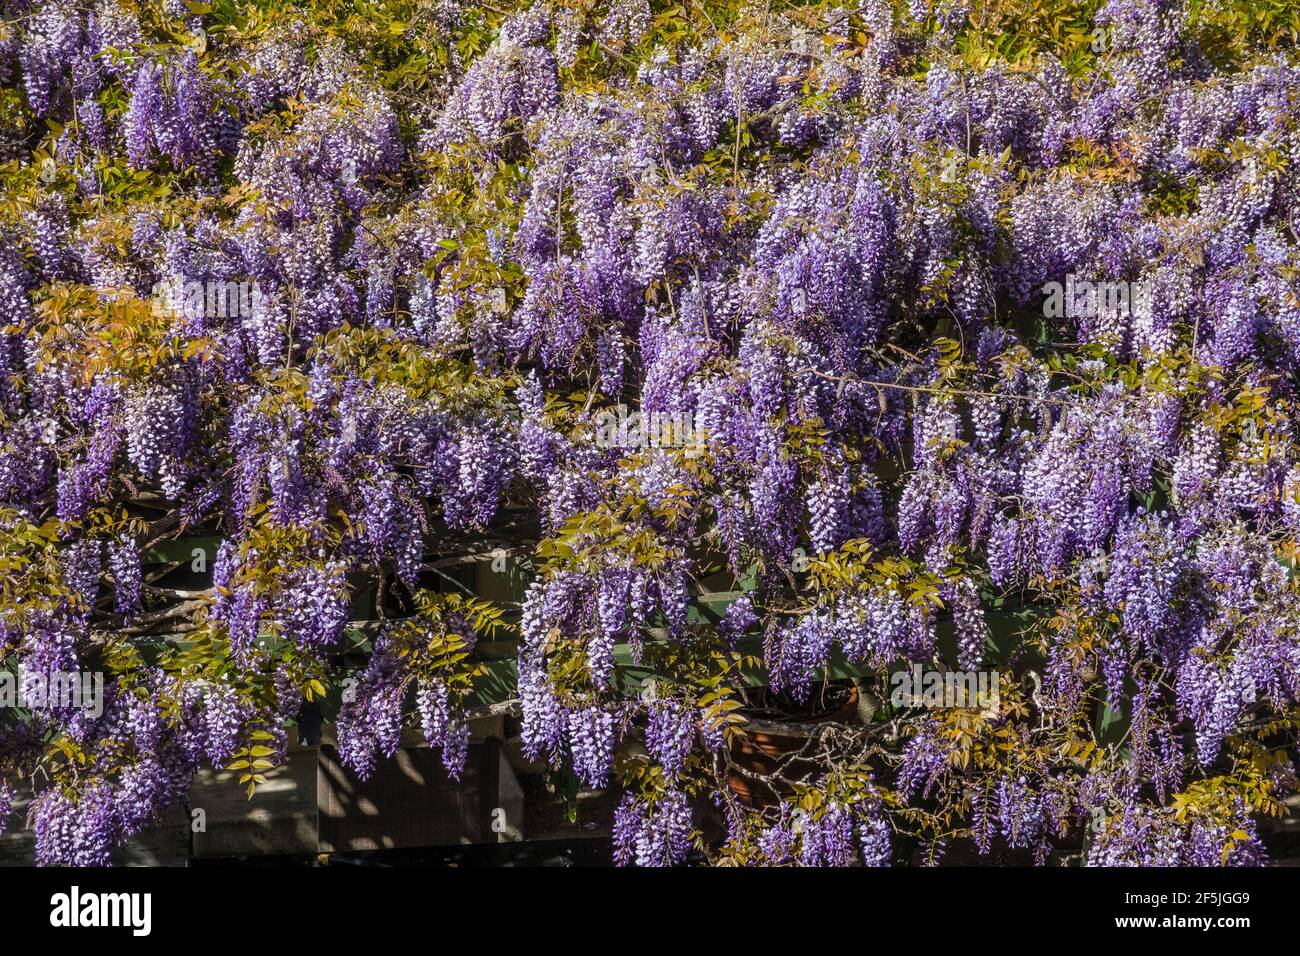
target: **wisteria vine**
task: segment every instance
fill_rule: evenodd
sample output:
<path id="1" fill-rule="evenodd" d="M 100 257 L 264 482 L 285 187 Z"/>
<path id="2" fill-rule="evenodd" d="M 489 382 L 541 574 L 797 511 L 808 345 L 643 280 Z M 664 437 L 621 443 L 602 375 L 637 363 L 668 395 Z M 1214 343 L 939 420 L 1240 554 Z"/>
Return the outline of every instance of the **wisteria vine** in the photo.
<path id="1" fill-rule="evenodd" d="M 103 705 L 0 708 L 0 831 L 22 790 L 39 863 L 99 865 L 185 793 L 200 766 L 231 767 L 252 792 L 281 761 L 302 706 L 326 701 L 343 765 L 364 778 L 416 728 L 458 777 L 471 740 L 480 638 L 518 639 L 516 715 L 525 754 L 581 786 L 620 790 L 612 837 L 620 864 L 835 865 L 938 863 L 948 854 L 1102 865 L 1266 864 L 1265 834 L 1292 794 L 1300 702 L 1300 477 L 1295 372 L 1300 359 L 1300 11 L 1184 1 L 779 3 L 540 0 L 484 7 L 471 2 L 2 0 L 0 11 L 0 665 L 28 690 L 34 675 L 104 673 Z M 892 676 L 914 667 L 997 676 L 995 705 L 930 707 L 891 698 Z M 741 758 L 774 720 L 765 707 L 798 716 L 803 742 L 768 772 Z M 447 570 L 502 561 L 523 578 L 513 602 L 466 594 Z M 156 555 L 194 540 L 194 563 Z"/>

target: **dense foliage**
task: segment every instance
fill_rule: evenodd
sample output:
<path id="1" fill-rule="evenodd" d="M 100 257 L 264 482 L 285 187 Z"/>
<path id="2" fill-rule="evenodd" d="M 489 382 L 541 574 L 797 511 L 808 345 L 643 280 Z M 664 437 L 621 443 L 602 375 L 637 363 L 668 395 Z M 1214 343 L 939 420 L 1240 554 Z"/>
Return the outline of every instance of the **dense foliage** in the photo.
<path id="1" fill-rule="evenodd" d="M 0 829 L 12 786 L 32 781 L 38 862 L 98 864 L 182 795 L 201 764 L 239 769 L 251 793 L 282 756 L 301 705 L 347 688 L 336 718 L 341 759 L 363 776 L 416 724 L 454 775 L 465 761 L 480 639 L 519 637 L 518 710 L 525 749 L 574 785 L 621 787 L 614 842 L 622 862 L 680 863 L 694 847 L 718 864 L 937 862 L 953 841 L 1045 862 L 1069 848 L 1100 864 L 1253 864 L 1267 860 L 1257 827 L 1292 791 L 1300 686 L 1300 458 L 1295 370 L 1300 362 L 1300 7 L 1289 0 L 782 2 L 343 0 L 2 0 L 0 55 L 0 658 L 12 673 L 106 672 L 104 713 L 69 707 L 0 709 Z M 818 773 L 771 784 L 784 801 L 751 807 L 727 783 L 753 675 L 786 702 L 821 694 L 829 666 L 858 675 L 861 721 L 827 724 L 809 740 Z M 889 675 L 913 665 L 1000 673 L 994 709 L 898 706 Z M 517 609 L 439 585 L 457 562 L 499 555 L 527 580 Z M 141 558 L 194 534 L 218 537 L 209 585 L 179 588 Z M 621 409 L 690 424 L 690 441 L 599 441 L 599 422 Z M 355 623 L 366 594 L 382 619 Z"/>

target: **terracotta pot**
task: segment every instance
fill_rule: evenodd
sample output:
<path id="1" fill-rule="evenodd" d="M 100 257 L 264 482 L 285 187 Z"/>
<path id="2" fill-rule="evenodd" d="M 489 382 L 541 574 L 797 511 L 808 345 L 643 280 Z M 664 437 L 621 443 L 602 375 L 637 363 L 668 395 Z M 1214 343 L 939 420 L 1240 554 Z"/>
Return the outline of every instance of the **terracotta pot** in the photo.
<path id="1" fill-rule="evenodd" d="M 744 730 L 730 747 L 730 758 L 733 763 L 751 773 L 770 775 L 781 765 L 783 759 L 802 748 L 808 737 L 792 727 L 790 732 Z M 760 808 L 771 806 L 792 795 L 792 787 L 783 783 L 766 784 L 748 778 L 735 770 L 728 774 L 729 788 L 739 800 L 749 806 Z M 832 722 L 847 722 L 856 715 L 859 697 L 857 686 L 851 686 L 846 701 L 835 709 L 798 721 L 804 725 Z M 815 776 L 820 768 L 810 760 L 798 759 L 786 763 L 783 776 L 792 781 L 805 781 Z"/>

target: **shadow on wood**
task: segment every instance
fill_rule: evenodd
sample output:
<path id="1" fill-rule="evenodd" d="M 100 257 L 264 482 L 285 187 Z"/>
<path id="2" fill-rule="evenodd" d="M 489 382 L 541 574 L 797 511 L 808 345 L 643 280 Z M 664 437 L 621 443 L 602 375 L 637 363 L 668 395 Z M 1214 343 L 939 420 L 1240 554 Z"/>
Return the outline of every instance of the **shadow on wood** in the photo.
<path id="1" fill-rule="evenodd" d="M 518 833 L 522 823 L 522 793 L 502 755 L 500 739 L 492 738 L 472 744 L 460 781 L 451 780 L 442 767 L 440 751 L 426 747 L 402 747 L 392 760 L 381 761 L 369 781 L 362 781 L 340 764 L 335 747 L 324 744 L 319 749 L 317 786 L 319 853 L 398 848 L 432 847 L 471 843 L 494 843 Z"/>

